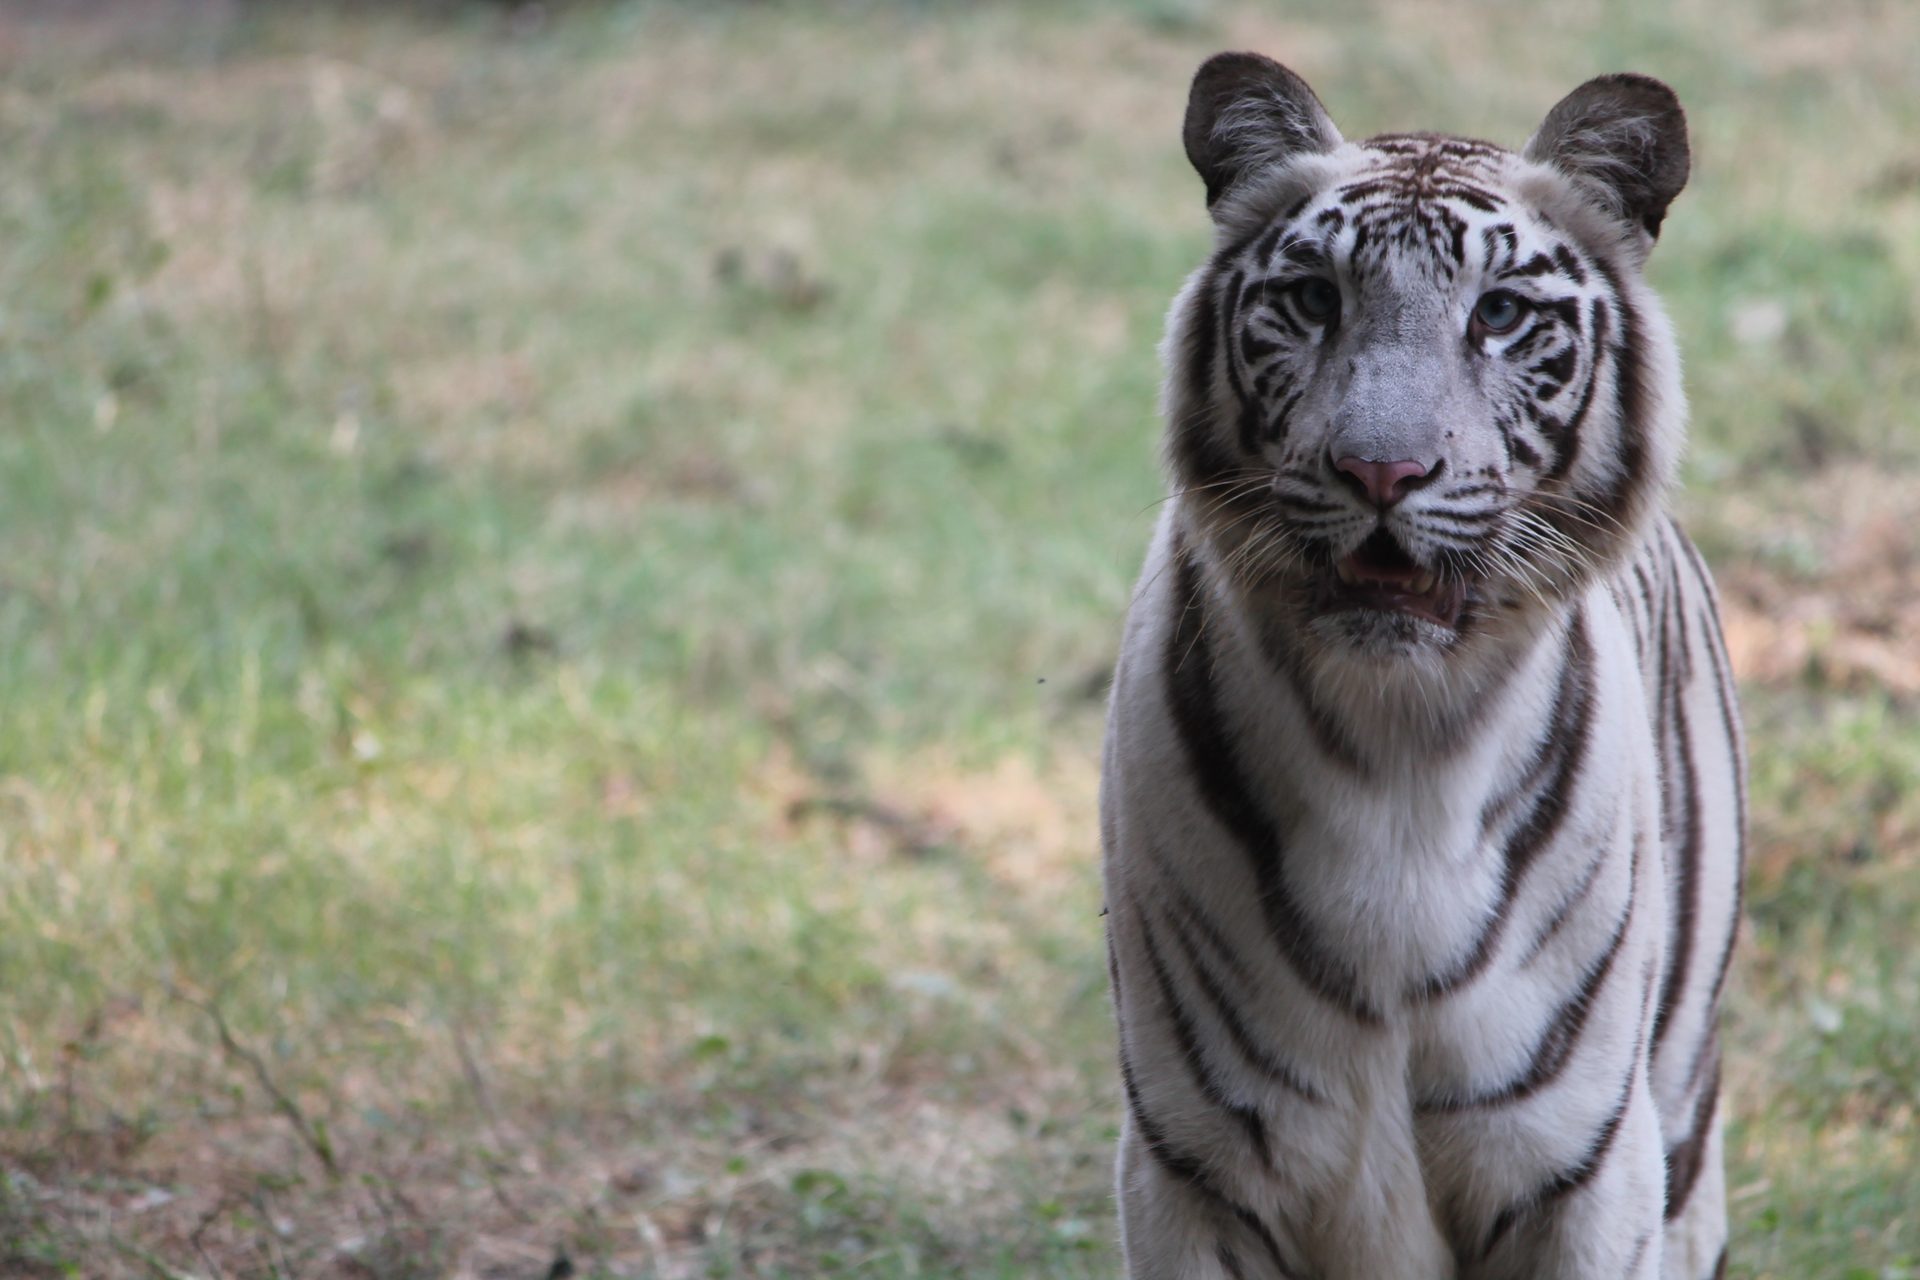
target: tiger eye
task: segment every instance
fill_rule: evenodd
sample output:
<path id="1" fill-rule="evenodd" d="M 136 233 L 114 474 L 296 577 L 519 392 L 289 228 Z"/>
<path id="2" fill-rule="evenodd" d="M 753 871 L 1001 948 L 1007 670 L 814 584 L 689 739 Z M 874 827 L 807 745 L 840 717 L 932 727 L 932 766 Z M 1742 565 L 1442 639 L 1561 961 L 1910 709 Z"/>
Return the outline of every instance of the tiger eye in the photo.
<path id="1" fill-rule="evenodd" d="M 1474 308 L 1473 318 L 1484 331 L 1498 335 L 1512 331 L 1519 323 L 1524 313 L 1524 305 L 1516 295 L 1506 290 L 1494 290 L 1483 295 Z"/>
<path id="2" fill-rule="evenodd" d="M 1317 276 L 1303 281 L 1295 287 L 1294 294 L 1297 307 L 1304 318 L 1319 325 L 1329 323 L 1339 314 L 1341 298 L 1338 288 L 1330 281 Z"/>

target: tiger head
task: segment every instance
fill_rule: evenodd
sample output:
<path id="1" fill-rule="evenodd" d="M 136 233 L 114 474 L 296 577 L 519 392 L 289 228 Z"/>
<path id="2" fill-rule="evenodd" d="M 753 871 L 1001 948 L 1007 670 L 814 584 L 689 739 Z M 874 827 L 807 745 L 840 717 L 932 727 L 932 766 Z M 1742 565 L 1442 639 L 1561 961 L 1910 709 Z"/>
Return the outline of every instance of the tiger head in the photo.
<path id="1" fill-rule="evenodd" d="M 1225 53 L 1206 61 L 1194 80 L 1183 132 L 1187 154 L 1205 183 L 1216 248 L 1176 301 L 1165 346 L 1168 458 L 1185 517 L 1233 583 L 1315 651 L 1368 659 L 1423 653 L 1438 660 L 1476 637 L 1530 629 L 1627 557 L 1654 516 L 1679 454 L 1685 413 L 1670 325 L 1641 274 L 1666 209 L 1688 176 L 1684 113 L 1666 85 L 1632 74 L 1592 79 L 1554 107 L 1521 151 L 1423 132 L 1345 141 L 1308 85 L 1277 62 L 1251 53 Z"/>

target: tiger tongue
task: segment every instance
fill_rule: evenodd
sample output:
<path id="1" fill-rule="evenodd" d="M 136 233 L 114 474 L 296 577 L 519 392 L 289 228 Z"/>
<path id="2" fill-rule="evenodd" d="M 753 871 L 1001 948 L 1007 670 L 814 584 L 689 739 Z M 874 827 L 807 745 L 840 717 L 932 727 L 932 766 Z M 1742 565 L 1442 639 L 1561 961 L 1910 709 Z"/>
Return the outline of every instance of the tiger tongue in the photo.
<path id="1" fill-rule="evenodd" d="M 1322 607 L 1371 609 L 1413 614 L 1450 628 L 1456 626 L 1466 598 L 1463 586 L 1457 581 L 1443 582 L 1433 571 L 1421 568 L 1391 543 L 1382 548 L 1371 538 L 1368 543 L 1335 563 L 1335 582 L 1322 586 Z"/>
<path id="2" fill-rule="evenodd" d="M 1355 554 L 1347 557 L 1336 565 L 1336 572 L 1342 582 L 1349 584 L 1377 584 L 1393 590 L 1416 596 L 1424 596 L 1432 593 L 1436 585 L 1436 574 L 1413 565 L 1382 565 Z"/>
<path id="3" fill-rule="evenodd" d="M 1393 590 L 1419 596 L 1430 594 L 1435 587 L 1435 575 L 1414 562 L 1386 530 L 1379 530 L 1335 565 L 1336 573 L 1344 584 L 1381 584 Z"/>

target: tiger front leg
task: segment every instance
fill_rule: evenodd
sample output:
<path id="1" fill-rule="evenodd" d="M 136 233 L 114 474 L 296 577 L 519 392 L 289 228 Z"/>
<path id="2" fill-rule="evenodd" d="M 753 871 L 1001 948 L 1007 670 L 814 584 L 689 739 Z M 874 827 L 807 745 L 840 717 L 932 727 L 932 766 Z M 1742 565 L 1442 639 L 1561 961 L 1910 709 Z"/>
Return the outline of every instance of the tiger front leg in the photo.
<path id="1" fill-rule="evenodd" d="M 1494 1217 L 1470 1255 L 1477 1261 L 1459 1268 L 1460 1280 L 1673 1280 L 1666 1270 L 1664 1209 L 1665 1157 L 1657 1115 L 1643 1075 L 1639 1077 L 1616 1124 L 1601 1130 L 1583 1158 L 1520 1201 L 1511 1202 Z"/>
<path id="2" fill-rule="evenodd" d="M 1235 1205 L 1208 1184 L 1203 1170 L 1167 1168 L 1168 1152 L 1154 1153 L 1131 1116 L 1123 1126 L 1117 1165 L 1117 1194 L 1120 1210 L 1120 1240 L 1126 1280 L 1296 1280 L 1302 1273 L 1290 1266 L 1279 1239 L 1248 1209 Z"/>
<path id="3" fill-rule="evenodd" d="M 1727 1263 L 1728 1223 L 1725 1202 L 1722 1124 L 1716 1115 L 1707 1133 L 1701 1170 L 1683 1208 L 1666 1227 L 1666 1273 L 1662 1280 L 1722 1280 Z"/>

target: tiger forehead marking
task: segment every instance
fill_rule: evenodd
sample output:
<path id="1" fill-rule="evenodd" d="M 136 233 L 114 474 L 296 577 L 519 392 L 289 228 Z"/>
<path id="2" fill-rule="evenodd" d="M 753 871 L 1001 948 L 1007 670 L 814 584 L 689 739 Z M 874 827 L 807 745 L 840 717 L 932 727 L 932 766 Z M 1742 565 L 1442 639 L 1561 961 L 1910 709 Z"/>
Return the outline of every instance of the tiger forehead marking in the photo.
<path id="1" fill-rule="evenodd" d="M 1735 936 L 1745 781 L 1733 685 L 1704 565 L 1660 506 L 1685 426 L 1674 338 L 1641 269 L 1688 168 L 1684 120 L 1670 90 L 1638 76 L 1603 77 L 1574 90 L 1520 150 L 1428 132 L 1346 141 L 1299 77 L 1258 54 L 1213 58 L 1194 79 L 1184 137 L 1216 227 L 1215 248 L 1174 302 L 1163 347 L 1170 498 L 1135 592 L 1113 686 L 1100 804 L 1108 940 L 1125 1114 L 1117 1171 L 1124 1255 L 1130 1280 L 1707 1280 L 1726 1267 L 1716 1014 Z"/>
<path id="2" fill-rule="evenodd" d="M 1464 260 L 1469 220 L 1462 212 L 1488 214 L 1500 211 L 1508 204 L 1495 189 L 1506 152 L 1490 145 L 1436 135 L 1389 135 L 1360 144 L 1366 167 L 1361 174 L 1335 188 L 1336 203 L 1322 214 L 1335 224 L 1351 222 L 1355 241 L 1351 259 L 1357 275 L 1369 273 L 1391 247 L 1414 251 L 1413 263 L 1439 277 L 1451 278 Z"/>
<path id="3" fill-rule="evenodd" d="M 1244 255 L 1248 282 L 1234 301 L 1238 362 L 1256 396 L 1268 394 L 1289 351 L 1274 329 L 1295 340 L 1308 337 L 1274 302 L 1272 291 L 1307 271 L 1335 273 L 1360 298 L 1362 310 L 1413 309 L 1402 295 L 1423 291 L 1459 305 L 1448 293 L 1470 285 L 1513 288 L 1533 310 L 1528 325 L 1500 348 L 1513 373 L 1514 404 L 1499 406 L 1491 419 L 1501 432 L 1507 463 L 1561 476 L 1572 460 L 1578 428 L 1591 402 L 1596 368 L 1589 354 L 1605 339 L 1607 307 L 1599 289 L 1589 287 L 1591 264 L 1579 248 L 1501 190 L 1514 155 L 1490 144 L 1432 134 L 1386 135 L 1358 146 L 1355 175 L 1297 202 Z M 1577 403 L 1552 405 L 1583 371 L 1586 376 Z M 1270 438 L 1283 431 L 1289 414 L 1271 411 L 1267 417 Z M 1529 420 L 1539 432 L 1521 434 L 1516 425 Z"/>

